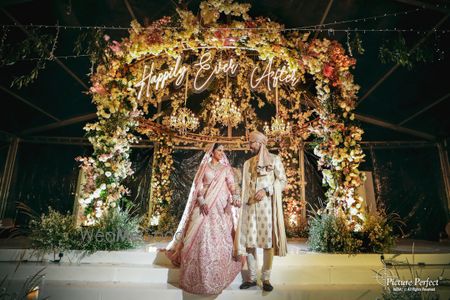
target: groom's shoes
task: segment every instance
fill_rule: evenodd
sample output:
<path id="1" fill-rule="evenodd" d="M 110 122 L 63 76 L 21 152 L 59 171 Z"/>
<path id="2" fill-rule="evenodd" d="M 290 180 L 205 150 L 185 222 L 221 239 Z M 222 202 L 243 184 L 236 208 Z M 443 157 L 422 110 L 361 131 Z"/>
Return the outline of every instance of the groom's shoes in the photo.
<path id="1" fill-rule="evenodd" d="M 258 284 L 255 282 L 245 282 L 240 285 L 240 289 L 248 289 L 248 288 L 256 286 Z"/>
<path id="2" fill-rule="evenodd" d="M 273 286 L 271 285 L 269 281 L 263 281 L 263 290 L 269 292 L 273 290 Z"/>

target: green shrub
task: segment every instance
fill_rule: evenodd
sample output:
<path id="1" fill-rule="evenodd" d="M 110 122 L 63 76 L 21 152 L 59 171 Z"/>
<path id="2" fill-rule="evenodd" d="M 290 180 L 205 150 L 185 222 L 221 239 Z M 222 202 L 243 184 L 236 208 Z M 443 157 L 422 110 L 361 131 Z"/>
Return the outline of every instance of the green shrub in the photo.
<path id="1" fill-rule="evenodd" d="M 35 218 L 30 221 L 32 247 L 40 252 L 44 253 L 53 252 L 54 254 L 68 250 L 82 250 L 91 253 L 101 250 L 109 251 L 131 249 L 141 244 L 142 240 L 142 234 L 139 226 L 140 218 L 131 215 L 129 210 L 111 209 L 101 218 L 97 224 L 87 227 L 75 228 L 73 217 L 69 214 L 64 215 L 50 208 L 48 214 L 42 214 L 40 218 Z"/>
<path id="2" fill-rule="evenodd" d="M 388 222 L 388 218 L 384 212 L 385 211 L 380 212 L 375 214 L 366 215 L 366 220 L 363 227 L 363 248 L 368 252 L 372 252 L 379 253 L 388 252 L 394 246 L 395 242 L 395 238 L 393 234 L 393 230 L 392 226 Z"/>
<path id="3" fill-rule="evenodd" d="M 78 237 L 74 246 L 75 249 L 85 250 L 89 253 L 102 250 L 107 251 L 122 250 L 134 248 L 141 244 L 142 240 L 142 233 L 140 229 L 140 218 L 131 215 L 128 210 L 110 209 L 103 216 L 95 225 L 87 227 L 81 227 L 78 232 Z"/>
<path id="4" fill-rule="evenodd" d="M 38 218 L 31 219 L 30 224 L 31 233 L 30 238 L 32 242 L 32 247 L 43 252 L 53 252 L 54 256 L 57 253 L 62 252 L 71 248 L 73 239 L 78 235 L 74 225 L 72 215 L 65 215 L 58 212 L 49 207 L 49 210 L 47 214 L 43 214 Z"/>
<path id="5" fill-rule="evenodd" d="M 362 245 L 362 241 L 355 239 L 350 231 L 347 227 L 344 218 L 328 214 L 322 214 L 310 217 L 309 237 L 308 242 L 311 250 L 320 252 L 339 253 L 354 253 L 359 252 L 359 249 Z"/>
<path id="6" fill-rule="evenodd" d="M 307 237 L 308 235 L 308 225 L 306 219 L 303 219 L 303 218 L 299 220 L 298 224 L 289 223 L 287 222 L 287 218 L 285 218 L 285 222 L 286 236 L 289 238 Z"/>
<path id="7" fill-rule="evenodd" d="M 178 219 L 167 211 L 168 212 L 162 212 L 160 216 L 158 225 L 155 234 L 161 236 L 168 236 L 170 237 L 174 235 L 177 229 L 179 221 Z"/>
<path id="8" fill-rule="evenodd" d="M 320 252 L 341 253 L 380 253 L 389 251 L 394 246 L 395 240 L 392 227 L 389 223 L 390 219 L 395 219 L 394 216 L 387 216 L 382 209 L 378 214 L 365 215 L 366 219 L 361 231 L 356 232 L 349 229 L 346 223 L 345 217 L 324 213 L 315 215 L 310 217 L 309 228 L 309 238 L 308 240 L 311 250 Z"/>

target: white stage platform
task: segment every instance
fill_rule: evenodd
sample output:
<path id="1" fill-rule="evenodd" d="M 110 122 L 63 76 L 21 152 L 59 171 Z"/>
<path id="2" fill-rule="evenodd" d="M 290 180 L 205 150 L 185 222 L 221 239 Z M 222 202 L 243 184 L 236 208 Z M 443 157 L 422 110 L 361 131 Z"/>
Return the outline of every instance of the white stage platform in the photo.
<path id="1" fill-rule="evenodd" d="M 205 298 L 185 293 L 178 286 L 179 269 L 173 267 L 163 253 L 159 252 L 158 248 L 164 248 L 165 242 L 147 244 L 136 250 L 107 252 L 101 251 L 89 256 L 81 256 L 80 252 L 73 251 L 66 253 L 60 263 L 52 263 L 53 255 L 47 255 L 42 263 L 31 249 L 6 248 L 0 249 L 0 277 L 8 275 L 13 282 L 18 284 L 44 267 L 45 279 L 41 287 L 41 296 L 49 296 L 53 299 L 129 299 L 201 299 Z M 382 288 L 376 277 L 376 271 L 384 270 L 380 254 L 361 254 L 355 255 L 314 253 L 307 250 L 304 240 L 290 240 L 289 245 L 289 254 L 285 257 L 275 257 L 271 279 L 275 289 L 272 293 L 264 293 L 259 286 L 248 290 L 239 290 L 239 285 L 242 281 L 242 275 L 238 275 L 232 284 L 219 296 L 206 298 L 228 299 L 291 299 L 375 299 L 381 296 Z M 421 264 L 415 268 L 421 279 L 450 278 L 450 254 L 444 245 L 440 248 L 435 245 L 426 251 L 430 245 L 417 243 L 415 247 L 416 252 L 423 252 L 414 255 L 394 253 L 384 255 L 385 261 L 397 264 L 412 263 Z M 397 267 L 401 279 L 412 280 L 410 269 L 405 267 Z M 439 286 L 437 290 L 442 299 L 450 299 L 450 287 Z M 22 261 L 18 270 L 14 272 L 19 260 Z M 394 269 L 390 268 L 392 274 L 396 273 Z M 262 258 L 261 250 L 258 257 Z"/>

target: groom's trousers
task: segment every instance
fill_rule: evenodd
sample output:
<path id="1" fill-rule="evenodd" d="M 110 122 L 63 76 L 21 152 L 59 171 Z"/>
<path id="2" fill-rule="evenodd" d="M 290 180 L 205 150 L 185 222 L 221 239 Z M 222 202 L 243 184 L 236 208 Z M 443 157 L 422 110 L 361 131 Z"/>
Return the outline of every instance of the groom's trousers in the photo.
<path id="1" fill-rule="evenodd" d="M 270 280 L 270 272 L 271 272 L 274 253 L 273 248 L 268 249 L 264 249 L 263 258 L 263 263 L 261 273 L 261 281 Z M 257 261 L 256 248 L 247 248 L 247 262 L 249 273 L 249 280 L 255 282 L 257 279 Z"/>

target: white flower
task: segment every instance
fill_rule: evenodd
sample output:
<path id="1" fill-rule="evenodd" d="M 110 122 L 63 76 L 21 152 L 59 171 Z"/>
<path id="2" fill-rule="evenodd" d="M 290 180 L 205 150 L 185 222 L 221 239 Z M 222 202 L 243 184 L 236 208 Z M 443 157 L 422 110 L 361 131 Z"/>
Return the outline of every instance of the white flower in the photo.
<path id="1" fill-rule="evenodd" d="M 159 215 L 155 215 L 154 217 L 153 215 L 150 221 L 150 225 L 155 226 L 159 224 L 159 217 L 160 217 Z"/>
<path id="2" fill-rule="evenodd" d="M 105 176 L 108 177 L 109 177 L 113 174 L 109 171 L 107 171 L 106 173 L 105 171 Z"/>
<path id="3" fill-rule="evenodd" d="M 106 184 L 104 183 L 102 184 L 101 184 L 100 188 L 101 190 L 105 190 L 106 188 Z"/>

